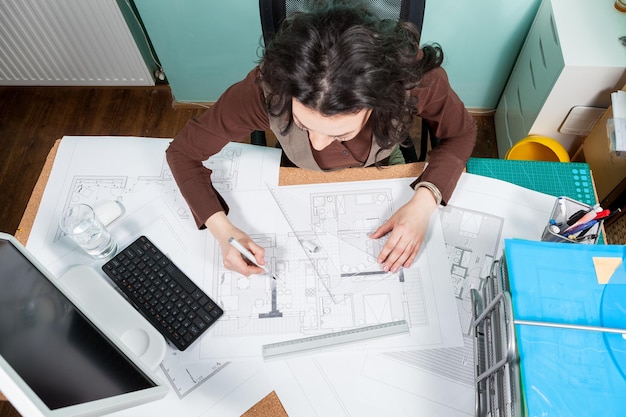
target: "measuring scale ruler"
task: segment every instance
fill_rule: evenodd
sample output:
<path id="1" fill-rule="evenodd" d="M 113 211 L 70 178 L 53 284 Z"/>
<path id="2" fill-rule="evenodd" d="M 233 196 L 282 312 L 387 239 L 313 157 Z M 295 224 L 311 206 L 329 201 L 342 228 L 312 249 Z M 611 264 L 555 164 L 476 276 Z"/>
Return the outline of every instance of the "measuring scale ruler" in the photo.
<path id="1" fill-rule="evenodd" d="M 303 352 L 307 352 L 340 345 L 348 343 L 373 339 L 386 336 L 402 334 L 409 332 L 409 326 L 405 320 L 392 322 L 384 323 L 352 329 L 313 336 L 263 345 L 262 350 L 263 359 L 272 359 Z"/>

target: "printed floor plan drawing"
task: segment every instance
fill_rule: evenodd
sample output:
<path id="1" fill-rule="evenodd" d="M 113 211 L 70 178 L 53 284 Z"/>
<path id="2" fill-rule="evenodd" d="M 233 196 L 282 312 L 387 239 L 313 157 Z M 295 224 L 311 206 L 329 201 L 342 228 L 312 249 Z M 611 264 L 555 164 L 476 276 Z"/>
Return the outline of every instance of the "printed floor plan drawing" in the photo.
<path id="1" fill-rule="evenodd" d="M 164 373 L 167 379 L 172 385 L 179 398 L 183 398 L 213 376 L 229 365 L 229 362 L 211 361 L 198 361 L 197 358 L 198 353 L 191 351 L 179 351 L 168 346 L 166 354 L 160 366 Z"/>
<path id="2" fill-rule="evenodd" d="M 251 236 L 259 245 L 264 246 L 266 262 L 278 280 L 263 277 L 250 279 L 216 264 L 216 268 L 213 292 L 222 303 L 225 313 L 205 344 L 213 346 L 203 351 L 203 356 L 210 357 L 224 351 L 223 345 L 242 345 L 232 341 L 257 336 L 260 342 L 246 344 L 246 348 L 229 349 L 231 354 L 251 355 L 274 335 L 277 341 L 312 336 L 405 319 L 412 329 L 431 329 L 422 333 L 422 344 L 441 343 L 438 318 L 442 306 L 436 307 L 432 283 L 424 283 L 433 279 L 431 275 L 424 276 L 429 264 L 425 257 L 422 266 L 403 268 L 396 274 L 382 271 L 375 260 L 385 241 L 372 239 L 368 236 L 392 215 L 398 200 L 392 188 L 370 188 L 363 190 L 327 185 L 323 186 L 271 189 L 272 193 L 289 226 L 285 232 Z M 217 245 L 215 259 L 222 259 Z M 325 188 L 334 191 L 319 191 Z"/>
<path id="3" fill-rule="evenodd" d="M 132 200 L 137 200 L 137 196 L 152 194 L 159 197 L 164 203 L 168 205 L 173 215 L 182 220 L 190 219 L 191 215 L 187 205 L 175 186 L 169 168 L 163 158 L 159 175 L 151 176 L 139 176 L 135 177 L 125 176 L 106 177 L 77 175 L 72 178 L 69 192 L 64 207 L 65 209 L 71 205 L 82 203 L 93 206 L 101 201 L 112 200 L 116 201 L 124 207 L 130 204 L 129 208 L 132 207 Z M 59 228 L 57 236 L 61 238 L 62 234 Z"/>
<path id="4" fill-rule="evenodd" d="M 222 268 L 217 271 L 216 290 L 227 312 L 220 330 L 227 334 L 246 332 L 280 332 L 306 335 L 339 331 L 356 327 L 389 322 L 400 318 L 413 319 L 415 325 L 423 325 L 426 318 L 425 305 L 419 298 L 424 296 L 418 279 L 407 283 L 403 271 L 397 274 L 387 273 L 379 269 L 374 270 L 365 266 L 375 264 L 375 257 L 381 247 L 366 236 L 380 224 L 380 214 L 368 209 L 371 204 L 379 205 L 384 200 L 383 220 L 391 214 L 392 200 L 388 190 L 376 190 L 361 193 L 331 194 L 317 193 L 310 196 L 312 208 L 309 227 L 305 230 L 267 236 L 251 236 L 254 240 L 266 249 L 266 257 L 278 279 L 266 281 L 271 284 L 268 289 L 265 281 L 257 282 L 265 288 L 256 292 L 250 280 Z M 259 297 L 253 294 L 263 294 L 263 298 Z M 241 325 L 243 319 L 247 325 Z"/>
<path id="5" fill-rule="evenodd" d="M 440 215 L 448 257 L 451 267 L 451 274 L 455 296 L 458 300 L 460 317 L 464 334 L 469 334 L 472 316 L 470 293 L 470 289 L 475 288 L 482 291 L 484 279 L 490 275 L 492 266 L 497 257 L 498 245 L 501 240 L 504 223 L 504 219 L 490 214 L 448 205 L 440 209 Z"/>
<path id="6" fill-rule="evenodd" d="M 224 191 L 237 189 L 237 184 L 239 165 L 242 150 L 239 148 L 231 146 L 226 148 L 221 152 L 205 162 L 204 166 L 212 170 L 212 174 L 211 179 L 214 186 L 217 190 Z"/>
<path id="7" fill-rule="evenodd" d="M 492 264 L 497 257 L 498 245 L 501 239 L 504 222 L 503 218 L 490 214 L 451 205 L 447 205 L 439 210 L 451 272 L 451 276 L 465 342 L 462 347 L 392 352 L 386 352 L 385 356 L 414 367 L 422 369 L 474 389 L 474 375 L 473 340 L 470 331 L 472 318 L 470 289 L 475 288 L 482 290 L 484 281 L 491 273 Z"/>

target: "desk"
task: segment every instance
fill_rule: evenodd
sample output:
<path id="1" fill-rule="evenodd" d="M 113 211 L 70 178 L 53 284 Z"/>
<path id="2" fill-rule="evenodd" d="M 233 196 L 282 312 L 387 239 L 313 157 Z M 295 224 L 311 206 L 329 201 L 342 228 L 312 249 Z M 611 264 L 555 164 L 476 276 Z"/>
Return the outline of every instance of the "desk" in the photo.
<path id="1" fill-rule="evenodd" d="M 414 163 L 400 166 L 386 167 L 381 169 L 375 168 L 360 168 L 326 173 L 305 171 L 295 168 L 280 168 L 279 185 L 323 183 L 334 182 L 406 177 L 416 177 L 423 171 L 424 163 Z M 25 246 L 31 230 L 49 177 L 60 140 L 57 140 L 49 153 L 42 171 L 15 236 Z M 244 414 L 245 417 L 282 417 L 287 415 L 275 392 L 272 392 Z"/>
<path id="2" fill-rule="evenodd" d="M 340 171 L 325 174 L 286 168 L 280 170 L 280 185 L 311 183 L 364 180 L 371 179 L 406 177 L 416 177 L 423 169 L 424 164 L 408 164 L 410 165 L 399 166 L 380 169 L 374 168 L 356 169 Z M 58 141 L 50 153 L 41 176 L 16 235 L 21 242 L 26 243 L 33 224 L 43 192 L 45 188 L 58 145 Z M 248 416 L 285 416 L 286 414 L 278 398 L 275 393 L 271 393 L 243 415 Z M 493 160 L 476 160 L 471 163 L 480 166 L 488 166 L 492 173 L 497 176 L 499 171 L 503 167 L 508 167 L 517 166 L 517 162 Z M 549 170 L 539 170 L 536 175 L 543 178 L 542 183 L 556 182 L 562 185 L 569 183 L 552 174 Z M 553 167 L 550 165 L 540 165 L 544 167 Z M 556 165 L 560 168 L 566 165 Z M 556 195 L 562 194 L 559 190 Z M 527 175 L 524 170 L 519 170 L 522 172 Z"/>

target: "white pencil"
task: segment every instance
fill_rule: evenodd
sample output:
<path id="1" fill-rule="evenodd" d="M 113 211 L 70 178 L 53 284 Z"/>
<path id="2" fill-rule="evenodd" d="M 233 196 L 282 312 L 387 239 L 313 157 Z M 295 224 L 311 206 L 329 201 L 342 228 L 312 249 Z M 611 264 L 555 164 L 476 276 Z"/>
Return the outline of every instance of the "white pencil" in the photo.
<path id="1" fill-rule="evenodd" d="M 256 260 L 253 254 L 232 236 L 228 240 L 229 244 L 242 254 L 246 259 L 255 265 L 263 269 L 266 273 L 270 274 L 273 279 L 276 280 L 276 277 L 266 267 L 259 264 Z"/>

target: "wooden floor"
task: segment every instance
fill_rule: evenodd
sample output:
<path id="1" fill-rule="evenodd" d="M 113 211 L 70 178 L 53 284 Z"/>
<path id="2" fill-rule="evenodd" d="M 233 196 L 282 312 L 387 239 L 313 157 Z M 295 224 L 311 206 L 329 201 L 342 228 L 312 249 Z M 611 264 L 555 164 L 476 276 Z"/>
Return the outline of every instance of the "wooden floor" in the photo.
<path id="1" fill-rule="evenodd" d="M 0 194 L 2 201 L 0 208 L 0 231 L 15 234 L 48 153 L 56 140 L 66 135 L 96 135 L 153 137 L 172 138 L 189 119 L 200 114 L 205 109 L 175 106 L 168 85 L 144 88 L 122 88 L 0 87 Z M 475 116 L 479 127 L 478 142 L 473 157 L 497 157 L 495 135 L 492 115 Z M 0 401 L 0 417 L 20 417 L 8 402 Z"/>

